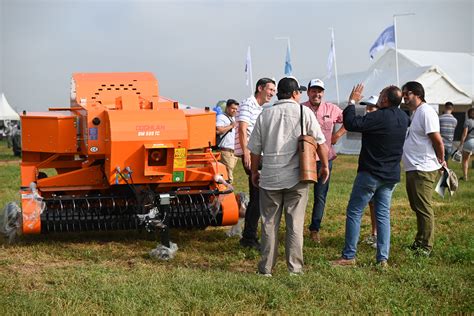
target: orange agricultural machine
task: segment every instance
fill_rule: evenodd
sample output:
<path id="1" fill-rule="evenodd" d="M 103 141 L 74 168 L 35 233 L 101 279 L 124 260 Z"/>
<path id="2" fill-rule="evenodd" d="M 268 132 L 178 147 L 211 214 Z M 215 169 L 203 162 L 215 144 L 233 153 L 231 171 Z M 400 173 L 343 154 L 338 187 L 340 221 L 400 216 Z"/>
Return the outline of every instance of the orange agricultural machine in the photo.
<path id="1" fill-rule="evenodd" d="M 150 231 L 160 231 L 163 245 L 169 244 L 168 227 L 204 227 L 236 224 L 238 217 L 238 206 L 231 186 L 226 183 L 227 175 L 225 167 L 218 161 L 220 153 L 213 153 L 210 148 L 215 142 L 215 113 L 206 109 L 180 109 L 177 102 L 159 96 L 158 82 L 151 73 L 77 73 L 72 76 L 70 108 L 50 108 L 48 112 L 25 112 L 21 115 L 22 137 L 21 189 L 22 196 L 21 213 L 23 234 L 55 232 L 135 229 L 143 227 Z"/>

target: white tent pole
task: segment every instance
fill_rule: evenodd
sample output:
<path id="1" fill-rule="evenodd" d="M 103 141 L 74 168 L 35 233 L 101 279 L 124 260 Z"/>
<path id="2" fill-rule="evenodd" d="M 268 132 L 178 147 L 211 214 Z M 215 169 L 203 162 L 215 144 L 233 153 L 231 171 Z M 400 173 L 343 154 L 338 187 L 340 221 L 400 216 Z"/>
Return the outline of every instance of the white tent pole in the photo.
<path id="1" fill-rule="evenodd" d="M 337 105 L 340 105 L 339 89 L 338 80 L 337 62 L 336 55 L 336 50 L 334 34 L 334 28 L 330 27 L 333 44 L 333 48 L 334 46 L 333 52 L 335 77 L 336 87 L 337 101 Z"/>
<path id="2" fill-rule="evenodd" d="M 397 86 L 400 86 L 399 77 L 399 73 L 398 54 L 398 47 L 397 32 L 396 17 L 400 16 L 404 16 L 415 15 L 415 13 L 405 13 L 403 14 L 394 14 L 393 17 L 394 32 L 395 42 L 395 52 L 396 70 Z"/>

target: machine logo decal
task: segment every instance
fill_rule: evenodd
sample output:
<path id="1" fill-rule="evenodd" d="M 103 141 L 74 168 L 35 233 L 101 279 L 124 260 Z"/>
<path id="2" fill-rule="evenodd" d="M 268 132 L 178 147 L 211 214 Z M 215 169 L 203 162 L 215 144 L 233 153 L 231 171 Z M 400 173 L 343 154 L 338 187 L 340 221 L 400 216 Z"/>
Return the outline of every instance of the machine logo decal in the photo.
<path id="1" fill-rule="evenodd" d="M 94 153 L 98 152 L 99 148 L 94 146 L 90 148 L 90 152 Z"/>
<path id="2" fill-rule="evenodd" d="M 158 136 L 162 133 L 160 132 L 165 129 L 165 125 L 161 124 L 153 124 L 151 125 L 136 125 L 137 136 L 139 137 L 148 136 Z"/>

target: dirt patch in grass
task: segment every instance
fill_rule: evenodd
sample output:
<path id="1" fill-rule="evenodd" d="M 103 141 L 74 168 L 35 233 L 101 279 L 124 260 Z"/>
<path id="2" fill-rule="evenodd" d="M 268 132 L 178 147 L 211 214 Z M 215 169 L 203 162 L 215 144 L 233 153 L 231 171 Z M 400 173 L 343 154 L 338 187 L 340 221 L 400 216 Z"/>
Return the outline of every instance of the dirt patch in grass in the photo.
<path id="1" fill-rule="evenodd" d="M 0 166 L 11 165 L 19 165 L 20 163 L 20 161 L 18 160 L 0 160 Z"/>

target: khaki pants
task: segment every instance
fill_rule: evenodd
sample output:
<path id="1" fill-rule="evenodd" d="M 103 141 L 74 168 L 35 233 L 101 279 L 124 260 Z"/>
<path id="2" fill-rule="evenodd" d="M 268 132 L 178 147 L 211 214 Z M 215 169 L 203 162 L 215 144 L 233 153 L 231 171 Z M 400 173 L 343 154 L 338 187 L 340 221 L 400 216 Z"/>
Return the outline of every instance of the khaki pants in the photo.
<path id="1" fill-rule="evenodd" d="M 221 151 L 221 158 L 220 162 L 226 166 L 226 168 L 230 182 L 231 184 L 233 181 L 233 171 L 238 160 L 238 157 L 235 156 L 234 153 L 227 151 Z"/>
<path id="2" fill-rule="evenodd" d="M 303 266 L 303 242 L 304 218 L 308 199 L 309 185 L 307 184 L 299 183 L 290 189 L 274 190 L 267 190 L 260 188 L 260 206 L 262 221 L 261 260 L 258 265 L 258 271 L 263 274 L 267 273 L 271 273 L 275 265 L 278 254 L 278 234 L 282 213 L 285 212 L 286 231 L 285 238 L 285 249 L 287 266 L 290 272 L 301 273 Z"/>
<path id="3" fill-rule="evenodd" d="M 419 171 L 408 171 L 406 174 L 406 188 L 411 208 L 415 212 L 417 220 L 417 233 L 415 239 L 415 243 L 427 250 L 431 250 L 434 242 L 434 212 L 431 204 L 432 202 L 432 194 L 434 189 L 434 185 L 438 172 L 436 171 L 427 172 Z"/>

